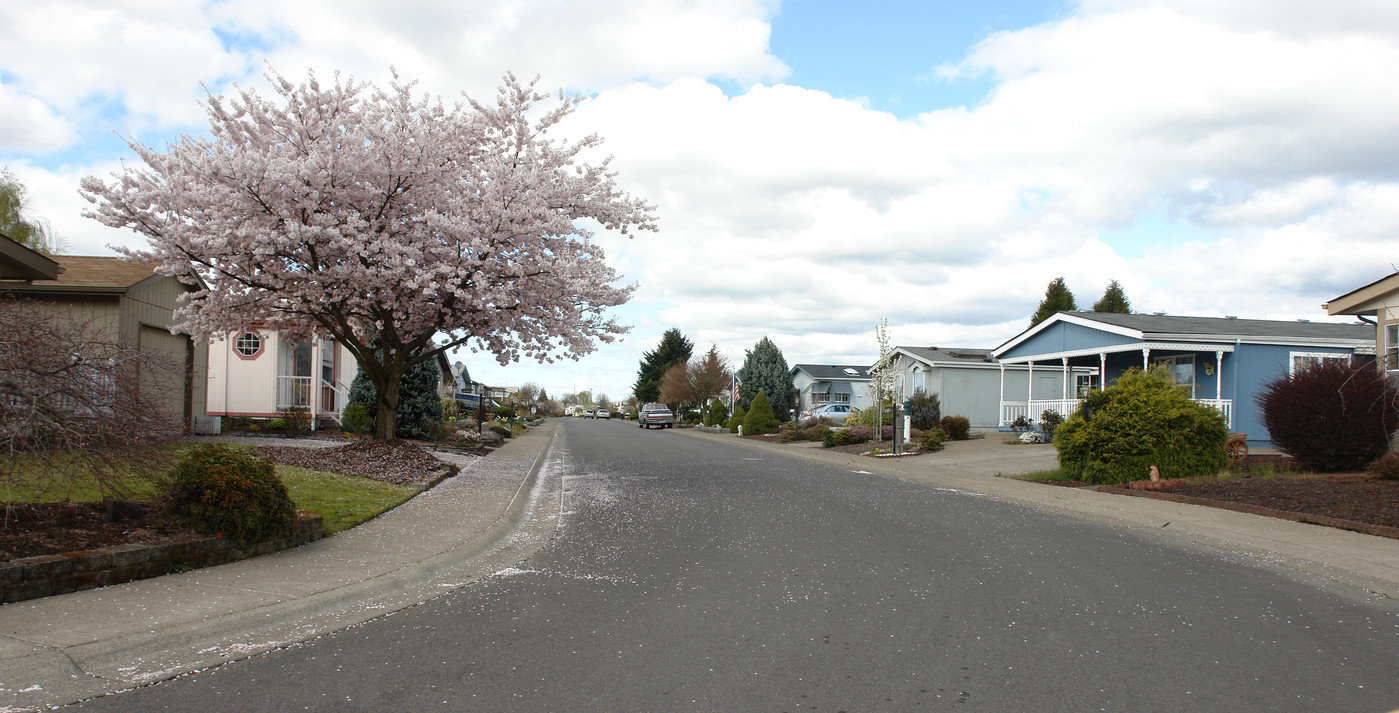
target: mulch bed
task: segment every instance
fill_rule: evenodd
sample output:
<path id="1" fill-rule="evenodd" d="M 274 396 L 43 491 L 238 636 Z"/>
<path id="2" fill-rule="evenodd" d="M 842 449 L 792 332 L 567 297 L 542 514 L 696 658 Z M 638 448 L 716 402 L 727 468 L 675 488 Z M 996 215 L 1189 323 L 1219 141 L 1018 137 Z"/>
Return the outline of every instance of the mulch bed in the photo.
<path id="1" fill-rule="evenodd" d="M 1210 478 L 1193 479 L 1162 491 L 1166 493 L 1256 506 L 1280 511 L 1302 513 L 1388 527 L 1399 528 L 1399 480 L 1380 480 L 1361 474 L 1340 474 L 1218 479 Z"/>
<path id="2" fill-rule="evenodd" d="M 324 448 L 305 448 L 290 446 L 258 446 L 255 451 L 256 455 L 281 464 L 372 479 L 395 484 L 428 483 L 445 468 L 445 464 L 412 441 L 401 440 L 385 441 L 362 440 L 348 445 Z"/>
<path id="3" fill-rule="evenodd" d="M 121 544 L 157 544 L 198 536 L 192 529 L 157 509 L 143 506 L 135 506 L 129 516 L 115 521 L 102 503 L 47 503 L 43 504 L 16 504 L 6 509 L 4 524 L 0 528 L 0 563 L 27 557 L 91 550 Z"/>

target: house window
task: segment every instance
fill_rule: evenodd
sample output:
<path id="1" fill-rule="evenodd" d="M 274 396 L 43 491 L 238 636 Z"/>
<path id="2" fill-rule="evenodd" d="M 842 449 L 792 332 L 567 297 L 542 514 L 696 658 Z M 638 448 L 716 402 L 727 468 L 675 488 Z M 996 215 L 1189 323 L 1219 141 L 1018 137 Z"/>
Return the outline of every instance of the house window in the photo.
<path id="1" fill-rule="evenodd" d="M 1351 358 L 1350 354 L 1340 353 L 1310 352 L 1290 352 L 1290 373 L 1295 374 L 1301 370 L 1325 361 L 1337 361 L 1343 364 L 1349 364 Z"/>
<path id="2" fill-rule="evenodd" d="M 919 368 L 915 368 L 914 373 L 914 386 L 915 392 L 925 391 L 926 387 L 925 380 L 925 372 Z"/>
<path id="3" fill-rule="evenodd" d="M 851 394 L 847 393 L 836 393 L 833 395 L 835 403 L 849 403 Z"/>
<path id="4" fill-rule="evenodd" d="M 821 404 L 829 402 L 829 397 L 828 393 L 822 392 L 813 392 L 812 395 L 813 403 Z"/>
<path id="5" fill-rule="evenodd" d="M 1389 324 L 1385 326 L 1385 337 L 1384 368 L 1388 370 L 1394 370 L 1399 369 L 1399 323 Z"/>
<path id="6" fill-rule="evenodd" d="M 1194 355 L 1179 355 L 1172 357 L 1167 357 L 1155 360 L 1152 366 L 1164 369 L 1177 385 L 1189 388 L 1191 398 L 1195 397 L 1194 360 Z"/>
<path id="7" fill-rule="evenodd" d="M 1091 374 L 1077 374 L 1075 377 L 1076 397 L 1080 399 L 1086 398 L 1090 392 L 1098 388 L 1098 376 Z"/>
<path id="8" fill-rule="evenodd" d="M 253 331 L 244 331 L 235 339 L 234 346 L 235 352 L 240 356 L 246 358 L 255 358 L 260 352 L 263 345 L 263 341 L 260 335 Z"/>

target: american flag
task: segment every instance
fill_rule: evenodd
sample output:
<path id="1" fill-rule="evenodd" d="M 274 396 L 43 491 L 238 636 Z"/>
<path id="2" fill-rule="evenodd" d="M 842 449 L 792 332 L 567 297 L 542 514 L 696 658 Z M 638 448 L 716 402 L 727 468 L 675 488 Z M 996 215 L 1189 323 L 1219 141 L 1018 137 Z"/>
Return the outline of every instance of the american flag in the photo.
<path id="1" fill-rule="evenodd" d="M 732 402 L 735 406 L 738 404 L 740 397 L 739 381 L 735 375 L 732 382 Z"/>

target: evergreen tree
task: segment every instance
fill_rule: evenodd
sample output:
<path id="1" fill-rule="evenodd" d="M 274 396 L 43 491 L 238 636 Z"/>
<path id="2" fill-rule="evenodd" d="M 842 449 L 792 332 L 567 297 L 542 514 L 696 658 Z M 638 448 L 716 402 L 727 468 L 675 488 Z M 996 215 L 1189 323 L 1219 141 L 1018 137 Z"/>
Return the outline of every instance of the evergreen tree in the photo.
<path id="1" fill-rule="evenodd" d="M 692 354 L 693 344 L 676 328 L 671 328 L 664 333 L 660 342 L 656 348 L 643 354 L 638 373 L 638 378 L 634 386 L 634 394 L 641 403 L 657 402 L 660 398 L 660 390 L 661 382 L 668 370 L 675 364 L 688 362 Z"/>
<path id="2" fill-rule="evenodd" d="M 772 433 L 778 430 L 779 421 L 775 416 L 771 405 L 765 393 L 760 390 L 752 401 L 752 406 L 746 413 L 743 420 L 743 435 L 758 435 Z"/>
<path id="3" fill-rule="evenodd" d="M 749 411 L 759 391 L 764 393 L 776 418 L 782 423 L 789 419 L 791 409 L 795 406 L 796 393 L 789 368 L 781 351 L 766 335 L 748 352 L 743 366 L 738 373 L 740 384 L 740 405 Z"/>
<path id="4" fill-rule="evenodd" d="M 1118 281 L 1114 279 L 1106 289 L 1104 294 L 1093 306 L 1093 311 L 1101 313 L 1111 313 L 1130 314 L 1131 308 L 1127 296 Z"/>
<path id="5" fill-rule="evenodd" d="M 394 437 L 424 440 L 434 439 L 436 427 L 443 421 L 442 404 L 437 392 L 437 387 L 441 380 L 441 373 L 435 358 L 425 360 L 407 370 L 400 380 L 399 404 Z M 377 391 L 364 372 L 360 371 L 352 382 L 349 393 L 349 404 L 362 404 L 371 416 L 376 415 Z M 377 339 L 369 344 L 371 349 L 378 349 Z"/>
<path id="6" fill-rule="evenodd" d="M 1074 311 L 1078 309 L 1073 294 L 1068 288 L 1063 277 L 1056 277 L 1047 287 L 1044 299 L 1040 303 L 1031 320 L 1030 326 L 1033 327 L 1060 311 Z"/>

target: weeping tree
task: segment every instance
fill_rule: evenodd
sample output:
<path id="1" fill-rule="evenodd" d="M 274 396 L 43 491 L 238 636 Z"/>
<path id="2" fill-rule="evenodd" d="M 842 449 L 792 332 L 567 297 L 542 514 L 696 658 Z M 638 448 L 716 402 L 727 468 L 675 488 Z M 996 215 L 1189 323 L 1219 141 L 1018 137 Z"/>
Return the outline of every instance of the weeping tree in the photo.
<path id="1" fill-rule="evenodd" d="M 94 206 L 87 216 L 144 235 L 150 248 L 123 253 L 197 288 L 176 314 L 179 327 L 197 338 L 217 340 L 252 320 L 297 337 L 320 331 L 344 344 L 376 391 L 375 439 L 393 438 L 401 399 L 401 379 L 413 367 L 465 343 L 494 354 L 503 366 L 522 357 L 551 362 L 559 357 L 577 359 L 628 330 L 606 315 L 608 309 L 627 302 L 636 286 L 617 286 L 618 277 L 580 220 L 622 232 L 656 229 L 653 207 L 619 190 L 606 160 L 590 165 L 578 157 L 601 143 L 596 135 L 569 142 L 548 135 L 583 99 L 559 94 L 555 101 L 507 73 L 493 103 L 472 100 L 451 106 L 413 92 L 413 83 L 395 79 L 386 89 L 340 77 L 323 84 L 313 73 L 299 85 L 271 72 L 272 97 L 240 89 L 230 98 L 211 96 L 205 102 L 211 137 L 186 137 L 162 151 L 129 141 L 144 167 L 129 166 L 109 180 L 85 177 L 81 191 Z"/>

